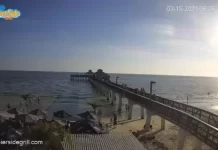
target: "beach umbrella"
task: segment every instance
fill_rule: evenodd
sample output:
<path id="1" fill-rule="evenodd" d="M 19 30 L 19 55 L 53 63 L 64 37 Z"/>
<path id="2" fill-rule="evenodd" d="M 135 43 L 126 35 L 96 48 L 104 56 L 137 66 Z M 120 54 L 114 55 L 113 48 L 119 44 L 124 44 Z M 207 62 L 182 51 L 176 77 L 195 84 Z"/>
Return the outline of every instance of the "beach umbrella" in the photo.
<path id="1" fill-rule="evenodd" d="M 36 121 L 45 119 L 45 117 L 44 116 L 40 116 L 29 114 L 27 115 L 30 116 L 33 120 L 37 120 Z"/>
<path id="2" fill-rule="evenodd" d="M 84 118 L 79 117 L 81 116 L 74 115 L 73 116 L 62 118 L 62 120 L 71 122 L 75 122 L 80 120 L 84 120 Z"/>
<path id="3" fill-rule="evenodd" d="M 43 111 L 39 109 L 35 109 L 31 111 L 28 113 L 36 116 L 39 116 L 46 117 L 46 112 Z"/>
<path id="4" fill-rule="evenodd" d="M 36 123 L 38 120 L 37 116 L 35 117 L 32 116 L 34 115 L 24 114 L 19 114 L 21 115 L 17 115 L 16 118 L 18 120 L 20 120 L 25 123 Z"/>
<path id="5" fill-rule="evenodd" d="M 61 118 L 65 118 L 73 116 L 72 115 L 63 110 L 59 110 L 61 111 L 54 112 L 53 115 L 54 117 Z"/>
<path id="6" fill-rule="evenodd" d="M 97 120 L 97 117 L 94 113 L 87 111 L 86 112 L 78 114 L 77 115 L 85 119 Z"/>
<path id="7" fill-rule="evenodd" d="M 0 116 L 4 119 L 15 118 L 15 114 L 13 114 L 6 112 L 0 112 Z"/>
<path id="8" fill-rule="evenodd" d="M 11 114 L 17 114 L 15 115 L 20 114 L 21 114 L 23 113 L 16 108 L 13 108 L 6 111 Z"/>
<path id="9" fill-rule="evenodd" d="M 86 119 L 84 120 L 80 120 L 73 123 L 71 123 L 71 132 L 75 134 L 83 133 L 87 133 L 100 134 L 106 133 L 105 130 L 97 123 Z"/>
<path id="10" fill-rule="evenodd" d="M 105 132 L 104 128 L 99 125 L 99 123 L 94 122 L 90 121 L 88 122 L 89 126 L 93 128 L 93 131 L 94 129 L 96 133 L 101 134 Z"/>

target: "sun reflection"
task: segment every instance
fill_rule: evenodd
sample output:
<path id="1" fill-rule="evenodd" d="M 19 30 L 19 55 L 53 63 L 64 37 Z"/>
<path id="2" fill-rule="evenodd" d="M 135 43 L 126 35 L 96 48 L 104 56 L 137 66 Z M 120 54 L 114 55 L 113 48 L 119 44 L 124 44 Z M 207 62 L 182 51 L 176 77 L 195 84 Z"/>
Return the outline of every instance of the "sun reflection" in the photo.
<path id="1" fill-rule="evenodd" d="M 213 105 L 211 108 L 211 109 L 218 110 L 218 105 Z"/>
<path id="2" fill-rule="evenodd" d="M 216 23 L 212 23 L 214 24 L 210 24 L 210 26 L 207 26 L 205 34 L 206 41 L 209 47 L 213 49 L 216 48 L 214 49 L 218 48 L 218 43 L 217 45 L 218 41 L 218 24 Z"/>

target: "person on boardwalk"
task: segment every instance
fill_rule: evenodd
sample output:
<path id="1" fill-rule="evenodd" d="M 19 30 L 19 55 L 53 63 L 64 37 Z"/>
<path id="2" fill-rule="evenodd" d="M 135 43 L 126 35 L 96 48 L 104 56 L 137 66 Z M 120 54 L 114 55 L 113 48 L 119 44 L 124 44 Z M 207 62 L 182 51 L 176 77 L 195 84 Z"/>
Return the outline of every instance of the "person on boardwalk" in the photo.
<path id="1" fill-rule="evenodd" d="M 111 118 L 110 120 L 111 128 L 113 125 L 113 118 Z"/>
<path id="2" fill-rule="evenodd" d="M 114 114 L 114 121 L 113 119 L 114 122 L 113 123 L 115 127 L 117 124 L 117 116 L 118 115 Z"/>
<path id="3" fill-rule="evenodd" d="M 128 104 L 126 104 L 125 107 L 126 111 L 128 111 Z"/>
<path id="4" fill-rule="evenodd" d="M 38 96 L 38 105 L 40 102 L 40 98 Z"/>
<path id="5" fill-rule="evenodd" d="M 70 122 L 68 120 L 67 123 L 65 125 L 65 130 L 68 130 L 70 127 Z"/>
<path id="6" fill-rule="evenodd" d="M 102 112 L 100 108 L 97 113 L 98 121 L 100 124 L 101 122 L 101 118 Z"/>
<path id="7" fill-rule="evenodd" d="M 120 114 L 121 113 L 121 109 L 118 109 L 118 113 Z"/>
<path id="8" fill-rule="evenodd" d="M 152 125 L 150 125 L 150 129 L 152 132 Z"/>
<path id="9" fill-rule="evenodd" d="M 9 103 L 8 102 L 7 108 L 10 109 L 11 107 Z"/>

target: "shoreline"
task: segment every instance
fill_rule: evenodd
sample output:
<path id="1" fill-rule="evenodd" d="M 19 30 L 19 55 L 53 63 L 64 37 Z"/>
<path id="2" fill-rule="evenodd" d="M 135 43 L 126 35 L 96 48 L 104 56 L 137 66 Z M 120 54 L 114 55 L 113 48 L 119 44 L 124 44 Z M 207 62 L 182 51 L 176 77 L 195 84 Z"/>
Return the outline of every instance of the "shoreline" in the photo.
<path id="1" fill-rule="evenodd" d="M 165 130 L 160 130 L 162 131 L 158 132 L 160 129 L 160 124 L 161 120 L 159 116 L 155 115 L 156 116 L 152 116 L 151 123 L 153 127 L 152 131 L 147 133 L 157 132 L 155 135 L 155 140 L 156 140 L 160 143 L 165 144 L 163 145 L 169 149 L 167 150 L 174 150 L 177 148 L 178 138 L 178 134 L 179 128 L 175 125 L 166 120 L 164 121 L 166 122 L 165 126 Z M 110 130 L 110 133 L 117 132 L 127 133 L 131 131 L 131 132 L 139 130 L 142 130 L 146 120 L 146 112 L 145 114 L 145 119 L 130 122 L 124 123 L 117 125 L 115 129 Z M 192 143 L 193 137 L 191 136 L 187 136 L 187 139 L 184 146 L 184 150 L 192 150 Z M 132 120 L 137 119 L 138 119 L 140 112 L 140 107 L 136 105 L 133 109 Z M 107 111 L 106 112 L 114 110 L 117 115 L 117 103 L 115 103 L 115 105 L 111 107 L 107 108 L 109 107 L 103 108 L 99 107 L 101 110 L 106 109 Z M 102 123 L 109 123 L 110 121 L 111 115 L 107 115 L 102 117 Z M 118 121 L 121 120 L 125 120 L 127 117 L 127 113 L 129 112 L 122 112 L 120 116 L 118 115 Z M 156 146 L 151 143 L 154 141 L 150 141 L 146 143 L 145 142 L 145 146 L 151 147 L 155 147 Z M 19 101 L 18 99 L 12 101 L 15 101 L 14 106 L 17 105 L 19 106 L 19 102 L 21 101 L 25 101 L 20 97 Z M 207 148 L 209 147 L 202 143 L 202 150 L 213 150 L 209 148 Z M 122 106 L 122 110 L 124 110 L 124 107 L 126 103 L 125 99 L 124 102 Z M 44 103 L 40 104 L 44 106 Z M 5 103 L 3 102 L 1 101 L 1 103 Z"/>

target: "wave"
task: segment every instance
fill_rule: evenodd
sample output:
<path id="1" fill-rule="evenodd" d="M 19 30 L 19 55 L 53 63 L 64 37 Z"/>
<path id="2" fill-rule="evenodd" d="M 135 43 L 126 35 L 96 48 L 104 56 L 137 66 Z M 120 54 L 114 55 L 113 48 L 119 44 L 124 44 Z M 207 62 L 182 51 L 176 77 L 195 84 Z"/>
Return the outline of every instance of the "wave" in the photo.
<path id="1" fill-rule="evenodd" d="M 65 100 L 67 101 L 55 101 L 52 103 L 58 103 L 63 104 L 67 103 L 68 104 L 82 104 L 80 102 L 76 101 L 71 101 Z"/>

